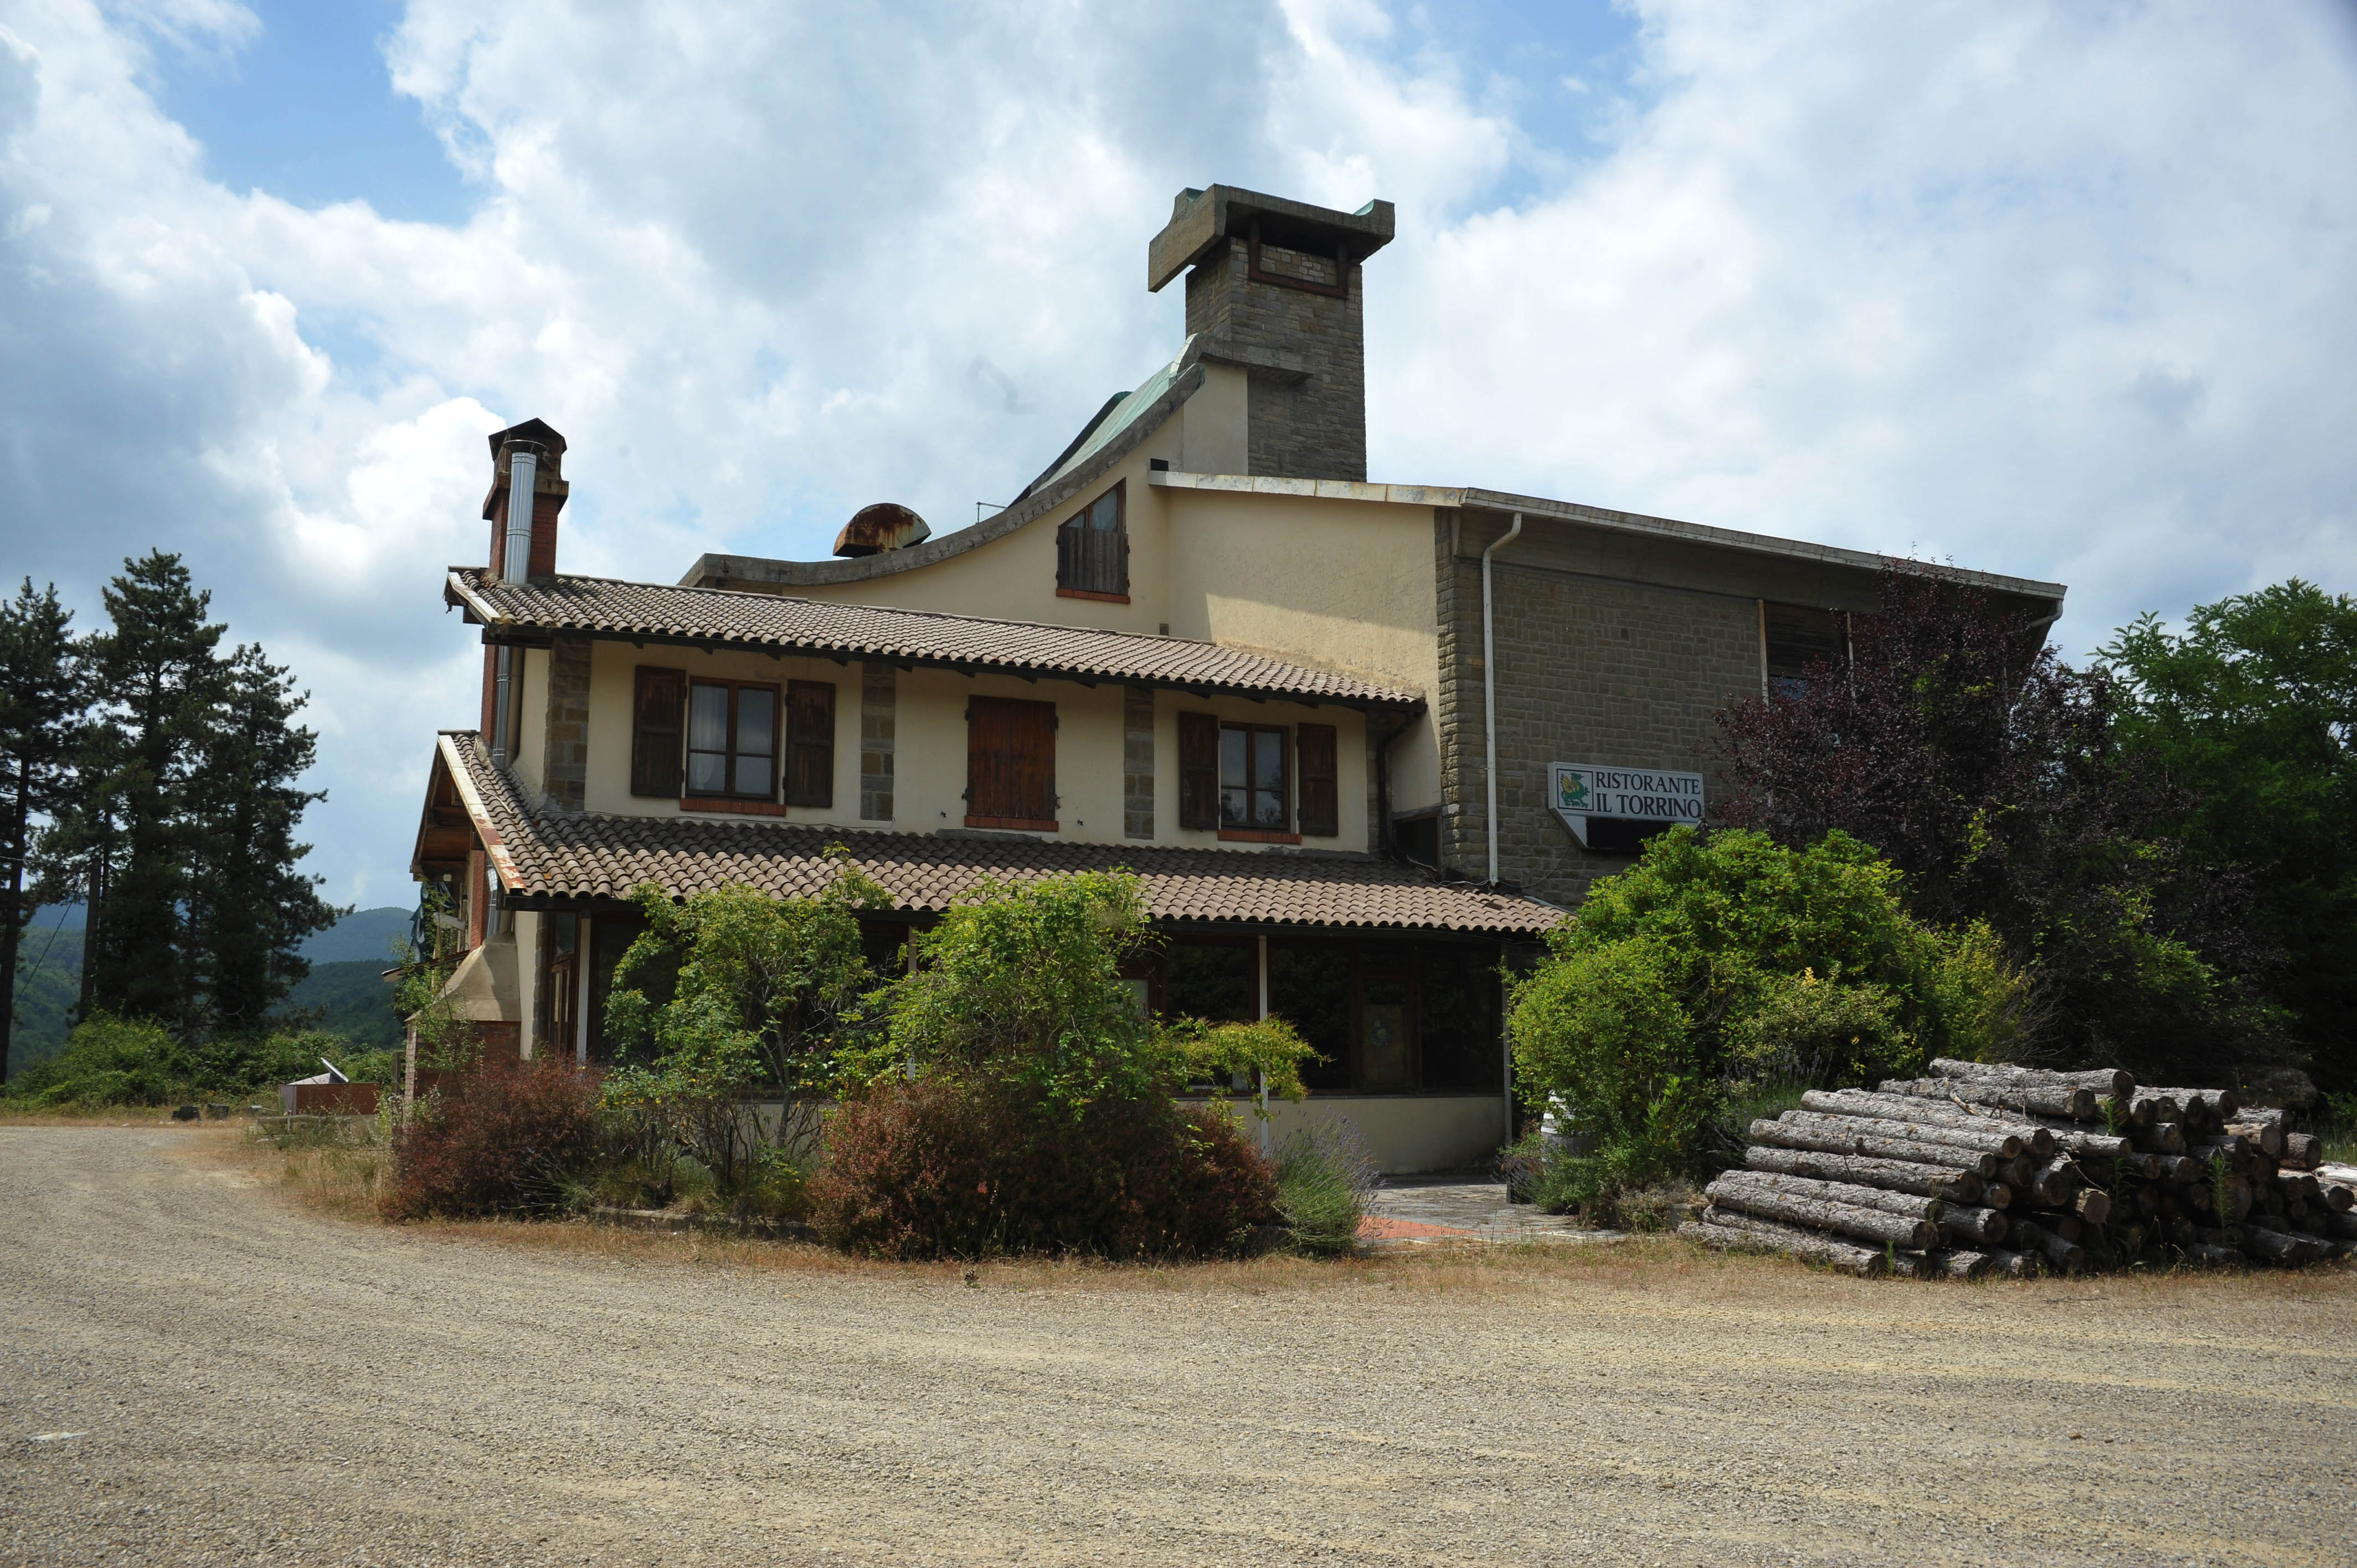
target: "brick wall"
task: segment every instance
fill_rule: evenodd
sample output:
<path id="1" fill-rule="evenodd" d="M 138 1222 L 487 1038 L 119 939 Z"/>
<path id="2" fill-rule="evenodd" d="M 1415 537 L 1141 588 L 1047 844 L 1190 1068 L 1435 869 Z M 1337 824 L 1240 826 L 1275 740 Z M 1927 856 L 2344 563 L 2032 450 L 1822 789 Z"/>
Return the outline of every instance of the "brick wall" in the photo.
<path id="1" fill-rule="evenodd" d="M 1523 539 L 1494 557 L 1501 877 L 1555 903 L 1576 904 L 1592 880 L 1627 868 L 1632 857 L 1586 851 L 1546 804 L 1547 768 L 1555 760 L 1703 772 L 1706 807 L 1714 816 L 1726 789 L 1715 714 L 1730 701 L 1758 694 L 1760 677 L 1757 602 L 1726 594 L 1605 579 L 1514 560 Z M 1436 564 L 1439 574 L 1442 681 L 1437 705 L 1442 740 L 1444 863 L 1478 879 L 1487 868 L 1480 549 L 1503 531 L 1488 521 L 1465 527 L 1454 548 L 1448 513 L 1436 530 Z"/>
<path id="2" fill-rule="evenodd" d="M 1297 360 L 1303 373 L 1251 370 L 1248 471 L 1259 475 L 1364 480 L 1367 475 L 1361 268 L 1352 264 L 1347 298 L 1253 280 L 1246 243 L 1232 239 L 1196 265 L 1187 276 L 1187 331 Z M 1334 260 L 1264 245 L 1263 271 L 1331 282 L 1335 272 Z"/>
<path id="3" fill-rule="evenodd" d="M 585 809 L 587 758 L 591 658 L 588 639 L 557 639 L 550 650 L 544 738 L 542 750 L 545 797 L 563 810 L 577 813 Z"/>

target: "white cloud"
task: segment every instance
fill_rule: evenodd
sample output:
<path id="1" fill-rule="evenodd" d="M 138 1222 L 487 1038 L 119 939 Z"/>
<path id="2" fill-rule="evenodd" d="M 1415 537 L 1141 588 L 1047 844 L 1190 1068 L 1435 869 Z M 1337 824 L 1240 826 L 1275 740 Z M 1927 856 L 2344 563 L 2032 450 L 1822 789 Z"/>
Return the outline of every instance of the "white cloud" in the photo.
<path id="1" fill-rule="evenodd" d="M 158 543 L 186 552 L 241 638 L 260 638 L 314 690 L 328 802 L 312 820 L 333 897 L 405 901 L 403 868 L 431 729 L 469 720 L 480 654 L 438 603 L 438 567 L 480 553 L 485 431 L 539 413 L 571 439 L 568 565 L 668 579 L 707 547 L 816 553 L 855 506 L 896 498 L 950 528 L 1019 487 L 1108 392 L 1136 382 L 1178 342 L 1178 295 L 1142 298 L 1142 250 L 1178 187 L 1222 179 L 1351 207 L 1379 194 L 1400 204 L 1401 240 L 1369 266 L 1372 446 L 1380 476 L 1494 485 L 2070 580 L 2080 643 L 2146 603 L 2167 608 L 2299 570 L 2349 585 L 2351 386 L 2352 46 L 2325 9 L 1645 5 L 1634 84 L 1583 60 L 1576 86 L 1610 129 L 1604 149 L 1538 146 L 1470 62 L 1415 44 L 1370 0 L 1224 1 L 1168 17 L 1136 7 L 904 8 L 888 24 L 834 7 L 412 4 L 388 40 L 388 65 L 481 194 L 463 225 L 393 222 L 359 201 L 313 209 L 222 188 L 149 92 L 158 50 L 231 51 L 252 37 L 252 13 L 210 0 L 104 9 L 70 0 L 0 0 L 0 515 L 9 571 L 56 577 L 85 605 L 120 555 Z"/>

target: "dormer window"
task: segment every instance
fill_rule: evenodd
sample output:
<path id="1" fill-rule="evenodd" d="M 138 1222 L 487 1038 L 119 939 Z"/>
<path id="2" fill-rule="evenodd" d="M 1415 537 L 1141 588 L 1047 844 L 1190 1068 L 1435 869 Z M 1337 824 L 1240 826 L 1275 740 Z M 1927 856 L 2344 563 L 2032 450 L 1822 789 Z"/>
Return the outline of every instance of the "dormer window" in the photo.
<path id="1" fill-rule="evenodd" d="M 1117 483 L 1058 528 L 1058 596 L 1128 603 L 1127 553 L 1124 484 Z"/>

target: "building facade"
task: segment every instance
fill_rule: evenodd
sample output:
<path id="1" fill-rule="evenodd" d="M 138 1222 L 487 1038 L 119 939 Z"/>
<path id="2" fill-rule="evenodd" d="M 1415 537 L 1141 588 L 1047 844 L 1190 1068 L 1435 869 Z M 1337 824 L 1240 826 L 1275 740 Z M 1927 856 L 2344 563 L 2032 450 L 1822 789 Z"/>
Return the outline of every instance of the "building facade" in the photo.
<path id="1" fill-rule="evenodd" d="M 1388 203 L 1347 214 L 1217 186 L 1182 193 L 1149 250 L 1148 287 L 1186 279 L 1188 338 L 1167 366 L 1103 408 L 1008 509 L 943 537 L 897 505 L 864 510 L 822 562 L 705 554 L 674 585 L 620 583 L 558 572 L 564 438 L 536 421 L 494 435 L 486 564 L 451 568 L 444 590 L 487 645 L 480 725 L 439 737 L 416 868 L 462 898 L 478 968 L 509 966 L 507 988 L 476 974 L 469 995 L 513 995 L 515 1048 L 597 1056 L 604 980 L 635 929 L 628 896 L 649 881 L 675 896 L 737 882 L 787 894 L 815 889 L 836 843 L 900 901 L 871 931 L 879 962 L 974 880 L 1119 865 L 1139 873 L 1165 946 L 1135 974 L 1145 1005 L 1200 1016 L 1286 1015 L 1327 1056 L 1301 1116 L 1347 1114 L 1388 1169 L 1462 1165 L 1492 1154 L 1510 1129 L 1498 971 L 1672 822 L 1707 822 L 1720 795 L 1716 714 L 1846 654 L 1853 618 L 1875 612 L 1884 561 L 1852 552 L 1473 488 L 1370 482 L 1365 454 L 1362 265 L 1394 236 Z M 1926 567 L 2056 615 L 2061 586 Z"/>

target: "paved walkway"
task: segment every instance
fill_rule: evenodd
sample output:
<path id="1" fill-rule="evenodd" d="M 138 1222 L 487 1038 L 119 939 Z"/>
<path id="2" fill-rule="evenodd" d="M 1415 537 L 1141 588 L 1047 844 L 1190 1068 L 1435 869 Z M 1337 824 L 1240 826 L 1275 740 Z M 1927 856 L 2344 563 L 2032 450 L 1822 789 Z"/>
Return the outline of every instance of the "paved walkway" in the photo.
<path id="1" fill-rule="evenodd" d="M 1532 1206 L 1509 1204 L 1505 1185 L 1480 1173 L 1459 1172 L 1392 1177 L 1371 1196 L 1360 1235 L 1362 1244 L 1379 1250 L 1428 1246 L 1534 1241 L 1592 1241 L 1617 1240 L 1621 1232 L 1582 1229 L 1572 1217 L 1547 1214 Z"/>

